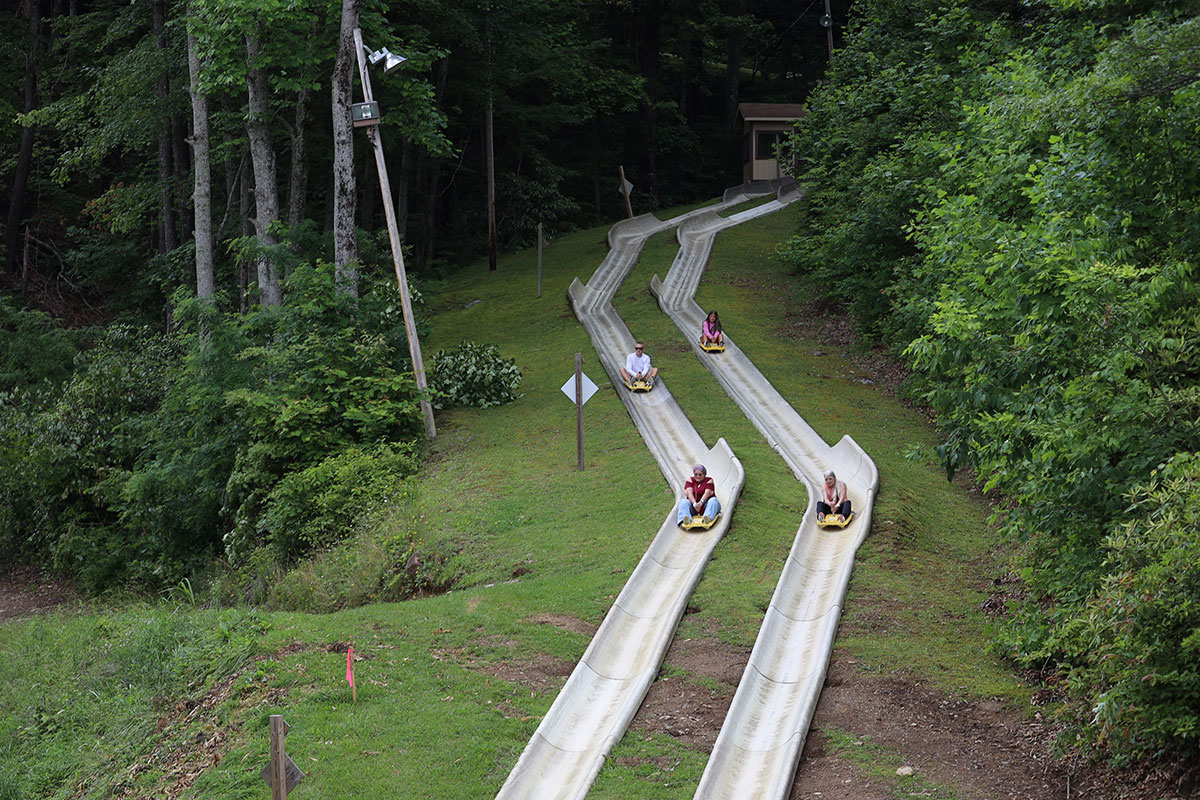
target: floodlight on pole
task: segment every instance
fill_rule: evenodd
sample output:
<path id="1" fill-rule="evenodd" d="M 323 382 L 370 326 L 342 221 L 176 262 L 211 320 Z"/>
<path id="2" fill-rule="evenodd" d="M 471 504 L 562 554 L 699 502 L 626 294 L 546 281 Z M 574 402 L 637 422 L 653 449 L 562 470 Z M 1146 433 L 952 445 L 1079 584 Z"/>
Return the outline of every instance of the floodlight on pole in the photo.
<path id="1" fill-rule="evenodd" d="M 373 147 L 398 286 L 412 363 L 426 431 L 430 439 L 436 438 L 436 431 L 432 408 L 429 398 L 426 377 L 416 330 L 396 217 L 379 129 L 379 112 L 374 100 L 367 65 L 367 58 L 373 65 L 383 60 L 385 74 L 407 59 L 392 54 L 385 48 L 372 52 L 364 46 L 360 29 L 355 28 L 353 34 L 365 103 L 355 105 L 360 107 L 370 105 L 371 109 L 358 111 L 360 116 L 372 117 L 366 125 L 367 136 Z"/>
<path id="2" fill-rule="evenodd" d="M 381 61 L 384 62 L 383 70 L 385 75 L 391 72 L 408 59 L 406 57 L 394 55 L 386 47 L 368 53 L 368 59 L 373 67 Z"/>

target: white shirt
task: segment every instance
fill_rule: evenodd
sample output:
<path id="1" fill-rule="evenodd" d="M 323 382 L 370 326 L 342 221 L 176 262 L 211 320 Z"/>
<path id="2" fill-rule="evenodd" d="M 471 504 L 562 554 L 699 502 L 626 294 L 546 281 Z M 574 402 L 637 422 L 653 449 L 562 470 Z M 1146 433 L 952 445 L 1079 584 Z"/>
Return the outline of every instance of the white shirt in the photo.
<path id="1" fill-rule="evenodd" d="M 632 377 L 640 374 L 645 375 L 651 368 L 651 361 L 649 356 L 643 352 L 639 357 L 636 351 L 627 355 L 626 365 L 626 369 Z"/>

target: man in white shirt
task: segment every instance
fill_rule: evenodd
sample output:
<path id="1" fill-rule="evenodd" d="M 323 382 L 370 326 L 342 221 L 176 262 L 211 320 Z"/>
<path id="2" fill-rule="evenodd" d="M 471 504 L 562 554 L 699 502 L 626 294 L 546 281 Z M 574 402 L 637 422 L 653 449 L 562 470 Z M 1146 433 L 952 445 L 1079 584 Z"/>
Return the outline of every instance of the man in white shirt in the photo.
<path id="1" fill-rule="evenodd" d="M 620 368 L 620 373 L 623 379 L 627 384 L 636 381 L 644 381 L 648 383 L 652 383 L 658 372 L 657 368 L 652 367 L 650 358 L 644 351 L 644 346 L 643 342 L 637 342 L 633 353 L 628 354 L 624 368 Z"/>

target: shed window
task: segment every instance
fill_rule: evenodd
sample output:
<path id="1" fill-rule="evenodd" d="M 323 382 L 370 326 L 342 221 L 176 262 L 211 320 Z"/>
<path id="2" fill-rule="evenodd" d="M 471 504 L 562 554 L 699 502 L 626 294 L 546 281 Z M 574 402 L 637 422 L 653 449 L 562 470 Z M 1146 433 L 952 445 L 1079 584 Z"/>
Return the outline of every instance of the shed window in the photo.
<path id="1" fill-rule="evenodd" d="M 777 145 L 783 140 L 784 131 L 761 131 L 757 133 L 756 148 L 756 158 L 759 160 L 765 160 L 774 159 L 776 156 L 775 150 Z"/>

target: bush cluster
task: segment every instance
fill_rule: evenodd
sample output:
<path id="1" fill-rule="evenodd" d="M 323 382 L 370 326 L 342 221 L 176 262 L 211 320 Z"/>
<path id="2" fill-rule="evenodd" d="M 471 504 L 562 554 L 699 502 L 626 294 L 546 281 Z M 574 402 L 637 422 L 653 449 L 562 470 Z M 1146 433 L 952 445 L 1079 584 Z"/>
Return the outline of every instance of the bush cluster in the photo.
<path id="1" fill-rule="evenodd" d="M 1200 21 L 1175 3 L 1057 2 L 1001 5 L 964 0 L 917 10 L 889 0 L 868 0 L 854 7 L 862 22 L 834 62 L 829 83 L 816 91 L 789 150 L 808 192 L 799 232 L 784 250 L 809 290 L 849 310 L 860 332 L 887 342 L 910 360 L 912 393 L 933 408 L 946 437 L 939 451 L 948 474 L 967 466 L 1012 503 L 1003 528 L 1021 546 L 1016 567 L 1030 590 L 1000 638 L 1000 650 L 1026 666 L 1055 665 L 1069 691 L 1076 740 L 1116 760 L 1167 754 L 1200 755 L 1200 695 L 1195 688 L 1195 615 L 1200 585 L 1183 562 L 1195 549 L 1193 455 L 1200 447 L 1200 298 L 1194 258 L 1200 246 L 1200 150 L 1189 144 L 1200 119 Z"/>
<path id="2" fill-rule="evenodd" d="M 210 304 L 178 297 L 175 329 L 167 334 L 115 325 L 78 358 L 73 373 L 58 386 L 47 381 L 0 401 L 0 558 L 46 559 L 77 574 L 94 589 L 129 580 L 144 585 L 170 585 L 222 553 L 238 564 L 263 547 L 284 563 L 312 548 L 330 545 L 351 532 L 353 520 L 384 503 L 401 479 L 417 470 L 416 444 L 421 434 L 420 409 L 394 290 L 386 285 L 356 301 L 336 292 L 330 267 L 301 265 L 290 273 L 286 306 L 243 314 L 223 313 Z"/>
<path id="3" fill-rule="evenodd" d="M 502 357 L 494 344 L 482 345 L 467 341 L 450 350 L 439 350 L 434 356 L 431 384 L 437 408 L 467 406 L 486 408 L 510 402 L 516 399 L 521 380 L 521 373 L 514 361 Z"/>

